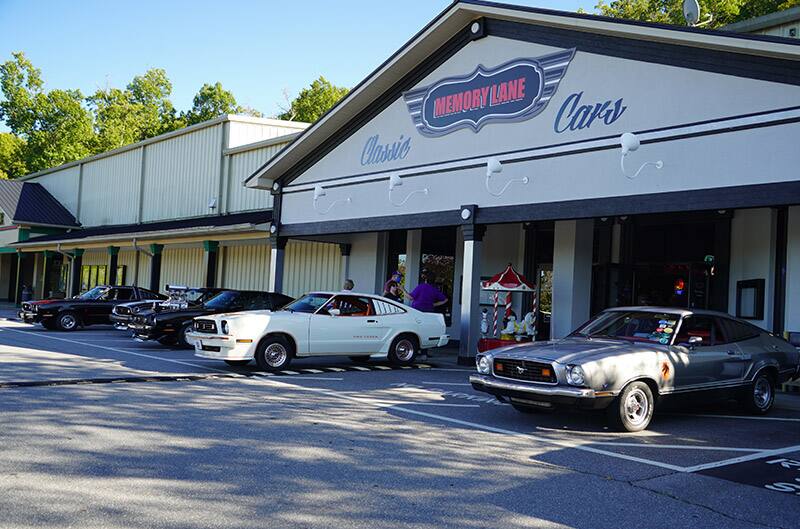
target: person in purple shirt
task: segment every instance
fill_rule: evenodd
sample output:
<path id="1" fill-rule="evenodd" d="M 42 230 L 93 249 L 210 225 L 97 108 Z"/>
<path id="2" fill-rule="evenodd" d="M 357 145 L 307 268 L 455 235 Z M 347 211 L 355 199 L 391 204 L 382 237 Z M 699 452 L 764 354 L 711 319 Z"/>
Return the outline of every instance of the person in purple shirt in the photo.
<path id="1" fill-rule="evenodd" d="M 421 274 L 421 283 L 410 293 L 403 291 L 404 295 L 412 301 L 411 308 L 424 312 L 434 312 L 434 309 L 447 303 L 448 299 L 437 287 L 432 284 L 434 280 L 433 274 L 424 269 Z"/>

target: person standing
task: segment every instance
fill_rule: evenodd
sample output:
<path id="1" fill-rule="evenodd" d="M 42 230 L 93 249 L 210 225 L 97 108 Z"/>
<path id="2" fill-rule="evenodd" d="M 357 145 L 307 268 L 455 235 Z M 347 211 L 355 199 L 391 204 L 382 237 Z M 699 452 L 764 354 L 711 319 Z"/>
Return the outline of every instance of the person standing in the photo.
<path id="1" fill-rule="evenodd" d="M 435 312 L 435 309 L 448 303 L 448 298 L 433 284 L 434 278 L 433 274 L 427 270 L 423 270 L 421 274 L 421 282 L 410 294 L 403 289 L 403 294 L 412 301 L 411 308 L 424 312 Z"/>
<path id="2" fill-rule="evenodd" d="M 354 288 L 354 281 L 351 279 L 346 279 L 344 282 L 342 291 L 352 291 Z"/>
<path id="3" fill-rule="evenodd" d="M 382 296 L 388 299 L 398 302 L 402 302 L 403 297 L 401 288 L 397 282 L 391 280 L 386 283 Z"/>

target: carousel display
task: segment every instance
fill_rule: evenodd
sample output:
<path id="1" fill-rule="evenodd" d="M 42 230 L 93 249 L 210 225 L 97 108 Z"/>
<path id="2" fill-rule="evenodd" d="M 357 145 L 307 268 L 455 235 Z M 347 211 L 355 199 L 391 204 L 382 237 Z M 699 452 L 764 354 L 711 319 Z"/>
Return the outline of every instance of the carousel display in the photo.
<path id="1" fill-rule="evenodd" d="M 489 312 L 485 307 L 482 311 L 481 320 L 481 337 L 478 344 L 478 348 L 480 352 L 510 345 L 516 342 L 527 342 L 535 340 L 536 332 L 537 306 L 537 290 L 535 285 L 531 283 L 523 276 L 514 270 L 513 266 L 509 264 L 504 271 L 481 283 L 481 290 L 493 292 L 493 310 L 491 322 Z M 519 322 L 512 309 L 512 295 L 516 292 L 532 294 L 532 308 Z M 501 308 L 503 309 L 503 324 L 499 325 Z M 502 307 L 500 303 L 501 293 L 505 293 Z"/>

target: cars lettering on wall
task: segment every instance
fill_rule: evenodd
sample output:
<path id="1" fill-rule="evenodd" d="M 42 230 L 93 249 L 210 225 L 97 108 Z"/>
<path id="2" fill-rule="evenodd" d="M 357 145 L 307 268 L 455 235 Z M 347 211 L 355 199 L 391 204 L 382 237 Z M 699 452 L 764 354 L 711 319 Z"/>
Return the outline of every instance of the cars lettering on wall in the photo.
<path id="1" fill-rule="evenodd" d="M 720 312 L 652 307 L 625 307 L 605 310 L 565 338 L 557 341 L 520 345 L 494 350 L 476 357 L 478 374 L 469 377 L 474 389 L 491 394 L 522 412 L 562 406 L 590 409 L 606 409 L 611 423 L 623 431 L 639 431 L 648 427 L 659 398 L 695 393 L 703 403 L 718 394 L 736 397 L 747 411 L 757 414 L 767 413 L 773 405 L 776 385 L 800 376 L 800 352 L 789 343 L 755 326 Z"/>
<path id="2" fill-rule="evenodd" d="M 255 311 L 195 318 L 194 330 L 188 335 L 195 343 L 195 353 L 198 357 L 222 360 L 231 365 L 244 365 L 255 359 L 261 369 L 275 371 L 284 370 L 295 357 L 338 355 L 348 356 L 355 360 L 362 360 L 374 354 L 385 354 L 392 363 L 402 365 L 412 364 L 422 349 L 445 346 L 449 341 L 443 315 L 436 313 L 424 313 L 377 295 L 353 293 L 313 292 L 299 298 L 277 312 Z"/>

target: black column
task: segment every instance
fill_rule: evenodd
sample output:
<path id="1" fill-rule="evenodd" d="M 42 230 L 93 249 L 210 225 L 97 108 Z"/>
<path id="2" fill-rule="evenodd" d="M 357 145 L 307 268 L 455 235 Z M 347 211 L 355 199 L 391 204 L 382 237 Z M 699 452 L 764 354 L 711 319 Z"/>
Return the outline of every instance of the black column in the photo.
<path id="1" fill-rule="evenodd" d="M 731 237 L 731 214 L 726 214 L 723 218 L 719 218 L 715 221 L 714 230 L 715 235 L 714 254 L 714 275 L 710 279 L 709 306 L 708 308 L 724 312 L 728 312 L 729 306 L 729 279 L 730 259 Z"/>
<path id="2" fill-rule="evenodd" d="M 41 282 L 40 286 L 42 290 L 38 293 L 39 299 L 44 299 L 48 298 L 50 282 L 49 281 L 53 265 L 54 252 L 47 250 L 43 251 Z"/>
<path id="3" fill-rule="evenodd" d="M 23 272 L 27 259 L 24 253 L 18 251 L 17 254 L 16 281 L 15 279 L 16 288 L 15 286 L 14 302 L 18 307 L 21 303 L 21 299 L 23 283 L 24 279 Z"/>
<path id="4" fill-rule="evenodd" d="M 73 257 L 71 261 L 70 276 L 70 286 L 68 295 L 71 297 L 79 294 L 81 290 L 81 277 L 82 257 L 84 253 L 84 249 L 75 249 L 71 252 Z"/>
<path id="5" fill-rule="evenodd" d="M 209 288 L 212 288 L 216 286 L 216 280 L 219 256 L 219 243 L 216 241 L 203 241 L 204 255 L 204 267 L 206 271 L 205 286 Z"/>
<path id="6" fill-rule="evenodd" d="M 162 252 L 165 245 L 159 244 L 151 244 L 150 247 L 151 258 L 150 263 L 150 290 L 156 292 L 160 292 L 160 278 L 161 270 Z"/>
<path id="7" fill-rule="evenodd" d="M 117 284 L 117 277 L 118 257 L 119 247 L 113 246 L 109 246 L 107 249 L 109 257 L 108 266 L 108 281 L 109 285 L 113 285 Z"/>

